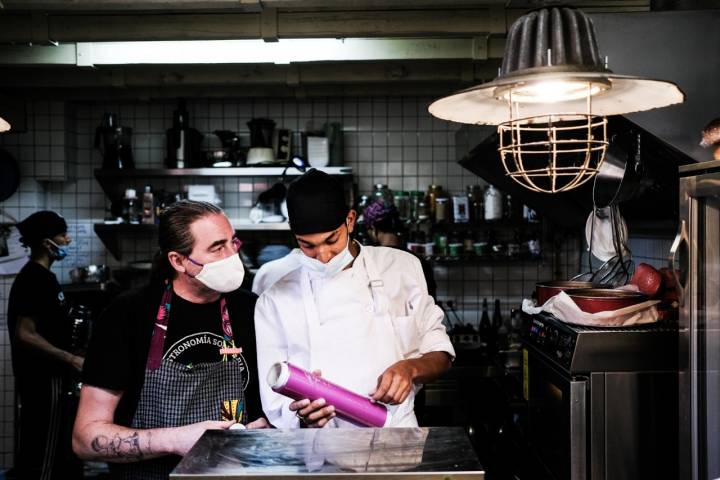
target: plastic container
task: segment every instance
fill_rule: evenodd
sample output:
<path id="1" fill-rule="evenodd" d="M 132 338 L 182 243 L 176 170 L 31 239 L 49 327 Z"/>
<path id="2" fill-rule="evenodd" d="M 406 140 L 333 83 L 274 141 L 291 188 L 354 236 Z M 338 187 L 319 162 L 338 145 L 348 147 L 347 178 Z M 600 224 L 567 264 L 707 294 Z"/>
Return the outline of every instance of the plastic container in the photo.
<path id="1" fill-rule="evenodd" d="M 327 405 L 334 405 L 338 417 L 361 426 L 376 427 L 384 427 L 389 423 L 391 416 L 384 405 L 372 402 L 368 397 L 360 395 L 328 381 L 288 362 L 278 362 L 271 367 L 267 375 L 267 381 L 271 388 L 276 392 L 296 400 L 308 398 L 312 401 L 321 398 L 325 399 Z"/>

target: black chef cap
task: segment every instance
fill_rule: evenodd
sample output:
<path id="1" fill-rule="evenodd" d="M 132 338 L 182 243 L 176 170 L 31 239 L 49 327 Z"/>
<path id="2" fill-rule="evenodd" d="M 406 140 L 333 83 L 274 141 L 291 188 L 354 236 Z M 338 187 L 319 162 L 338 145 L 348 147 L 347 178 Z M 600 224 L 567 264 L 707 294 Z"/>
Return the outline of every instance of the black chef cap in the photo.
<path id="1" fill-rule="evenodd" d="M 303 235 L 333 231 L 345 222 L 349 209 L 346 202 L 342 184 L 337 178 L 315 169 L 311 169 L 289 185 L 287 197 L 287 206 L 290 226 L 293 233 L 297 235 Z"/>
<path id="2" fill-rule="evenodd" d="M 16 225 L 21 235 L 20 242 L 25 246 L 32 247 L 38 244 L 43 240 L 47 238 L 52 238 L 56 236 L 67 232 L 67 224 L 63 217 L 52 211 L 39 211 L 31 215 Z"/>

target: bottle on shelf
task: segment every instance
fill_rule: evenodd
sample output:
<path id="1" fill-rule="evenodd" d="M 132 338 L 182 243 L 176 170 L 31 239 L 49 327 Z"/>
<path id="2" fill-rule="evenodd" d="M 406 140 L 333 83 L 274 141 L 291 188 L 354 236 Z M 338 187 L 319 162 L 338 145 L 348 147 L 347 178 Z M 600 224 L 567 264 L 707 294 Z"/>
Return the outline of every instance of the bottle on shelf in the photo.
<path id="1" fill-rule="evenodd" d="M 428 214 L 429 217 L 432 222 L 437 222 L 436 213 L 436 202 L 437 198 L 443 196 L 442 187 L 438 185 L 429 185 L 428 190 L 426 198 Z"/>
<path id="2" fill-rule="evenodd" d="M 468 196 L 453 196 L 452 199 L 453 214 L 452 217 L 454 223 L 469 223 L 470 219 L 470 214 L 469 210 L 470 206 Z"/>
<path id="3" fill-rule="evenodd" d="M 142 201 L 142 218 L 141 223 L 146 224 L 155 224 L 155 213 L 154 196 L 150 185 L 146 185 L 144 191 Z"/>
<path id="4" fill-rule="evenodd" d="M 488 303 L 486 298 L 484 298 L 482 304 L 482 313 L 480 322 L 479 327 L 479 331 L 481 343 L 487 348 L 490 344 L 492 327 L 488 311 Z"/>
<path id="5" fill-rule="evenodd" d="M 510 259 L 516 260 L 521 257 L 521 244 L 520 231 L 517 229 L 515 229 L 513 235 L 513 239 L 508 243 L 507 248 L 507 254 Z"/>
<path id="6" fill-rule="evenodd" d="M 460 236 L 457 232 L 452 232 L 449 238 L 448 245 L 448 255 L 450 259 L 457 260 L 459 259 L 462 253 L 463 249 L 463 243 L 461 243 Z"/>
<path id="7" fill-rule="evenodd" d="M 484 194 L 484 217 L 485 221 L 497 221 L 502 219 L 503 213 L 503 208 L 502 193 L 493 185 L 489 185 Z"/>
<path id="8" fill-rule="evenodd" d="M 125 190 L 125 194 L 123 203 L 122 216 L 125 222 L 132 224 L 140 224 L 140 215 L 139 211 L 137 194 L 135 189 L 129 188 Z"/>
<path id="9" fill-rule="evenodd" d="M 484 222 L 484 206 L 483 193 L 481 187 L 478 185 L 468 185 L 466 188 L 467 193 L 466 194 L 468 201 L 468 211 L 469 223 L 474 224 L 478 224 Z"/>
<path id="10" fill-rule="evenodd" d="M 178 104 L 178 108 L 173 113 L 173 127 L 167 130 L 166 135 L 166 156 L 165 163 L 168 168 L 191 168 L 197 166 L 200 161 L 200 148 L 202 136 L 197 130 L 189 127 L 189 116 L 186 106 L 185 101 L 181 99 Z"/>
<path id="11" fill-rule="evenodd" d="M 445 223 L 450 220 L 449 207 L 449 199 L 446 197 L 437 197 L 435 200 L 435 210 L 434 223 Z"/>
<path id="12" fill-rule="evenodd" d="M 503 219 L 510 220 L 514 219 L 513 202 L 511 195 L 507 194 L 505 198 L 503 213 Z"/>
<path id="13" fill-rule="evenodd" d="M 501 305 L 499 299 L 495 299 L 494 310 L 491 325 L 488 345 L 490 349 L 494 351 L 498 349 L 498 333 L 501 326 L 503 322 L 501 312 Z"/>
<path id="14" fill-rule="evenodd" d="M 386 204 L 390 205 L 394 204 L 393 194 L 390 190 L 387 185 L 383 184 L 376 184 L 374 187 L 371 197 L 372 197 L 372 201 L 382 200 Z"/>
<path id="15" fill-rule="evenodd" d="M 472 230 L 466 230 L 463 235 L 462 244 L 463 242 L 463 255 L 472 255 L 474 252 L 474 238 Z"/>
<path id="16" fill-rule="evenodd" d="M 397 209 L 399 218 L 402 222 L 407 222 L 410 218 L 410 196 L 409 192 L 405 191 L 395 191 L 394 194 L 394 203 Z"/>

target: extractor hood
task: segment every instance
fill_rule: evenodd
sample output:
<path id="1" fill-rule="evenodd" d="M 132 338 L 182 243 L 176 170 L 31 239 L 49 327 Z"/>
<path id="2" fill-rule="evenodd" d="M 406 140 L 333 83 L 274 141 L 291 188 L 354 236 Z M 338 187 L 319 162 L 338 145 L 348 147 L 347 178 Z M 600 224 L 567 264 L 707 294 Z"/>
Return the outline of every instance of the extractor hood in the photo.
<path id="1" fill-rule="evenodd" d="M 642 180 L 633 198 L 621 204 L 621 211 L 628 224 L 631 235 L 668 236 L 674 234 L 678 213 L 678 166 L 695 163 L 693 159 L 623 116 L 608 117 L 608 137 L 632 158 L 639 154 L 643 172 Z M 517 184 L 504 172 L 498 150 L 499 143 L 498 134 L 493 127 L 463 126 L 456 134 L 457 160 L 462 166 L 538 212 L 554 224 L 563 227 L 575 229 L 582 228 L 592 208 L 592 181 L 575 190 L 551 195 L 533 192 Z"/>

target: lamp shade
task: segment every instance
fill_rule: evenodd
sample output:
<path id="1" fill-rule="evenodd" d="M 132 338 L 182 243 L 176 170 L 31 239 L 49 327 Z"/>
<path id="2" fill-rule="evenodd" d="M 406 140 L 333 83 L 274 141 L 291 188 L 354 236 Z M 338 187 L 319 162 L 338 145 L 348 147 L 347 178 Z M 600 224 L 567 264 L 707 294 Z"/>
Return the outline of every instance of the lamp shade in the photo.
<path id="1" fill-rule="evenodd" d="M 635 76 L 619 75 L 606 68 L 599 54 L 594 27 L 590 18 L 579 10 L 565 7 L 541 8 L 518 19 L 509 29 L 502 66 L 497 79 L 441 98 L 430 105 L 429 112 L 435 117 L 460 123 L 497 125 L 508 121 L 554 114 L 558 120 L 580 114 L 607 116 L 649 110 L 683 102 L 684 94 L 675 83 Z"/>
<path id="2" fill-rule="evenodd" d="M 10 130 L 11 128 L 11 126 L 4 118 L 0 117 L 0 132 L 5 132 Z"/>

